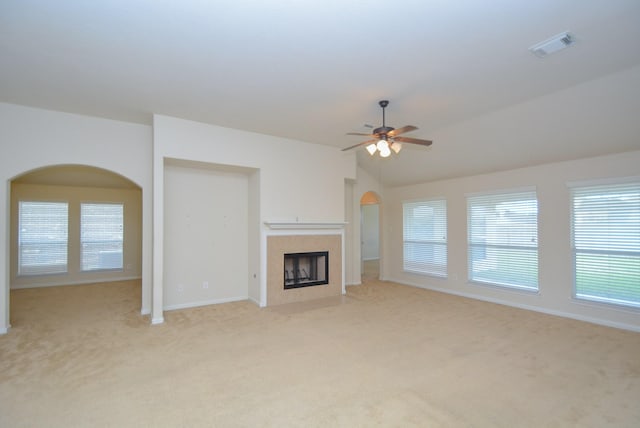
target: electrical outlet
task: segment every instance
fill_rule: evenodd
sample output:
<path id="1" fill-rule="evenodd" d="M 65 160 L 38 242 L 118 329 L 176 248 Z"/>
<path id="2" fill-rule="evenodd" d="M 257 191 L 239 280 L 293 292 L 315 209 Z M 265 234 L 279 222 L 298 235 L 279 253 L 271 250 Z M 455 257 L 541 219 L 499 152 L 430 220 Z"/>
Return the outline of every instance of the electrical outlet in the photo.
<path id="1" fill-rule="evenodd" d="M 208 281 L 204 281 L 202 285 L 203 289 L 208 289 L 209 287 L 209 283 Z"/>

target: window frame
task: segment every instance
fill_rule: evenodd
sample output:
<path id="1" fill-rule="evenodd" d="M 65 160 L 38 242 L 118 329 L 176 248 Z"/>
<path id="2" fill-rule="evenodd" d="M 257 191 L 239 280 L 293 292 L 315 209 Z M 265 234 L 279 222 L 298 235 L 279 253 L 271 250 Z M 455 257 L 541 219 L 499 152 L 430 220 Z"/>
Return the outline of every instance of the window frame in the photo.
<path id="1" fill-rule="evenodd" d="M 403 245 L 402 261 L 403 272 L 414 274 L 444 278 L 448 278 L 448 221 L 447 202 L 446 198 L 440 197 L 423 199 L 406 201 L 402 201 L 402 207 L 403 235 L 402 239 Z M 434 216 L 434 220 L 431 224 L 434 229 L 432 233 L 435 234 L 442 230 L 443 235 L 442 239 L 407 239 L 407 219 L 406 210 L 409 208 L 417 208 L 421 206 L 443 211 L 442 215 Z M 433 246 L 432 253 L 433 258 L 419 261 L 426 266 L 424 269 L 413 269 L 407 266 L 407 244 L 421 244 L 429 246 Z M 443 247 L 443 251 L 435 251 L 439 247 Z"/>
<path id="2" fill-rule="evenodd" d="M 614 250 L 599 247 L 579 250 L 576 245 L 576 199 L 577 193 L 581 193 L 583 197 L 589 192 L 593 197 L 606 198 L 613 197 L 612 192 L 619 192 L 625 188 L 636 188 L 640 193 L 640 177 L 625 178 L 568 183 L 570 195 L 570 239 L 572 286 L 572 298 L 577 302 L 585 304 L 592 304 L 610 306 L 620 309 L 635 310 L 640 310 L 640 297 L 637 302 L 618 298 L 589 295 L 584 292 L 580 293 L 578 289 L 578 255 L 581 254 L 593 257 L 601 256 L 606 257 L 631 257 L 640 259 L 640 246 L 635 250 Z M 598 231 L 593 226 L 591 231 L 581 230 L 579 234 L 583 236 L 587 232 L 592 240 L 588 245 L 595 247 L 598 240 Z M 598 222 L 602 225 L 604 213 L 608 217 L 614 214 L 620 214 L 620 210 L 601 212 L 592 211 L 587 212 L 591 215 L 600 215 Z M 609 288 L 605 286 L 597 290 L 605 294 Z M 612 224 L 620 226 L 619 222 L 606 222 L 609 229 Z M 609 191 L 606 193 L 596 193 L 598 189 Z M 597 264 L 603 261 L 599 260 L 593 263 L 593 267 L 598 267 Z M 640 219 L 636 225 L 640 230 Z M 611 240 L 607 240 L 610 247 Z M 581 275 L 588 275 L 587 271 Z"/>
<path id="3" fill-rule="evenodd" d="M 540 290 L 539 275 L 539 203 L 536 186 L 521 188 L 507 189 L 469 194 L 465 195 L 467 208 L 467 278 L 470 283 L 489 286 L 513 291 L 538 294 Z M 475 216 L 472 211 L 481 207 L 481 203 L 497 205 L 502 204 L 520 204 L 519 201 L 531 200 L 532 196 L 535 201 L 535 208 L 525 204 L 521 206 L 521 211 L 535 209 L 535 225 L 524 223 L 521 229 L 515 229 L 516 235 L 512 238 L 509 232 L 506 237 L 507 241 L 512 239 L 523 241 L 518 245 L 501 242 L 505 240 L 504 232 L 509 224 L 497 225 L 501 220 L 496 220 L 494 225 L 487 226 L 486 217 Z M 527 281 L 520 282 L 497 279 L 493 280 L 487 279 L 492 275 L 487 275 L 483 278 L 477 274 L 474 263 L 481 261 L 472 256 L 480 250 L 483 254 L 494 253 L 487 264 L 497 265 L 504 263 L 508 266 L 517 263 L 531 272 L 520 276 Z M 475 232 L 474 227 L 481 218 L 485 219 L 482 228 L 492 227 L 497 232 L 493 234 L 484 233 L 485 243 L 476 242 L 484 235 L 480 232 Z M 497 277 L 511 273 L 517 276 L 518 265 L 507 269 L 494 268 Z M 533 251 L 535 255 L 529 257 L 531 266 L 525 265 L 525 256 Z M 486 240 L 493 240 L 492 244 L 487 244 Z M 533 241 L 535 245 L 525 244 Z M 484 271 L 489 272 L 488 266 Z M 507 223 L 509 219 L 501 221 Z M 533 215 L 530 213 L 524 217 Z"/>
<path id="4" fill-rule="evenodd" d="M 79 240 L 79 273 L 86 273 L 104 271 L 124 271 L 124 251 L 125 229 L 124 225 L 125 219 L 125 204 L 122 202 L 91 202 L 85 201 L 80 203 L 79 210 L 79 225 L 80 229 Z M 85 252 L 86 245 L 96 244 L 95 239 L 91 240 L 86 240 L 85 235 L 84 206 L 111 206 L 120 207 L 121 216 L 120 220 L 120 240 L 103 241 L 114 243 L 119 246 L 120 251 L 116 251 L 119 255 L 119 265 L 115 267 L 106 267 L 100 264 L 94 267 L 89 268 L 85 266 L 86 261 L 85 259 L 90 253 Z M 114 251 L 105 251 L 108 253 Z"/>
<path id="5" fill-rule="evenodd" d="M 67 274 L 69 269 L 69 202 L 65 200 L 22 199 L 18 201 L 17 250 L 17 259 L 16 276 L 21 277 L 58 275 Z M 64 251 L 59 253 L 60 257 L 64 256 L 64 264 L 61 263 L 44 265 L 39 268 L 29 267 L 23 264 L 23 211 L 23 204 L 36 204 L 57 205 L 67 213 L 64 216 L 65 222 L 64 226 L 65 230 L 63 234 L 64 240 L 55 243 L 64 248 Z M 58 269 L 51 269 L 52 266 L 63 266 Z M 45 242 L 39 242 L 41 245 Z"/>

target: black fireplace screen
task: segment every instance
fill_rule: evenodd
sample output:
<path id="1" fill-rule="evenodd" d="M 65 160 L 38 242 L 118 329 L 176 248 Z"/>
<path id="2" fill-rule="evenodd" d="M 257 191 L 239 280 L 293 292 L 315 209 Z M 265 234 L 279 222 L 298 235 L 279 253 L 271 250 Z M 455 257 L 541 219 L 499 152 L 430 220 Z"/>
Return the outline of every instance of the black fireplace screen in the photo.
<path id="1" fill-rule="evenodd" d="M 328 284 L 329 272 L 328 252 L 313 252 L 284 254 L 284 289 L 290 289 L 311 286 Z"/>

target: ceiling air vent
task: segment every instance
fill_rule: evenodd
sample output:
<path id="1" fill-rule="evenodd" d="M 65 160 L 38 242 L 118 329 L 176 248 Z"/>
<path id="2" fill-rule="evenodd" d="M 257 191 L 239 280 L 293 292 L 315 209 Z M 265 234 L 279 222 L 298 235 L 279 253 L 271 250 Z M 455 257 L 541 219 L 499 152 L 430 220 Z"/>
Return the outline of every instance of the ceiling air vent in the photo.
<path id="1" fill-rule="evenodd" d="M 573 36 L 568 32 L 564 32 L 553 37 L 549 39 L 539 43 L 529 48 L 532 53 L 541 58 L 543 58 L 553 53 L 568 47 L 574 44 L 575 40 Z"/>

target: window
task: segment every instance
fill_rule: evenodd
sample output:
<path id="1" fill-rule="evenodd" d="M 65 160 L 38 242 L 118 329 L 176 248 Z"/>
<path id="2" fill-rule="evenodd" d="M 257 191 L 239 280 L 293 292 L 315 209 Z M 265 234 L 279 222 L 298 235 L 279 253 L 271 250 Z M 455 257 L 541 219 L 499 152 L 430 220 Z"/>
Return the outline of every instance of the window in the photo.
<path id="1" fill-rule="evenodd" d="M 527 290 L 538 290 L 538 269 L 537 222 L 538 212 L 536 191 L 522 191 L 520 192 L 471 196 L 467 197 L 468 245 L 468 272 L 470 280 L 483 283 Z"/>
<path id="2" fill-rule="evenodd" d="M 123 269 L 123 204 L 116 204 L 81 203 L 81 270 L 86 271 L 112 269 Z"/>
<path id="3" fill-rule="evenodd" d="M 640 183 L 590 186 L 572 188 L 572 214 L 571 222 L 574 265 L 574 292 L 576 298 L 630 306 L 640 307 Z"/>
<path id="4" fill-rule="evenodd" d="M 446 200 L 429 200 L 428 201 L 408 202 L 403 204 L 403 267 L 405 271 L 410 272 L 428 274 L 447 277 L 447 235 Z"/>
<path id="5" fill-rule="evenodd" d="M 38 202 L 20 201 L 18 208 L 18 275 L 38 275 L 62 273 L 67 272 L 68 220 L 68 204 L 64 202 Z"/>

